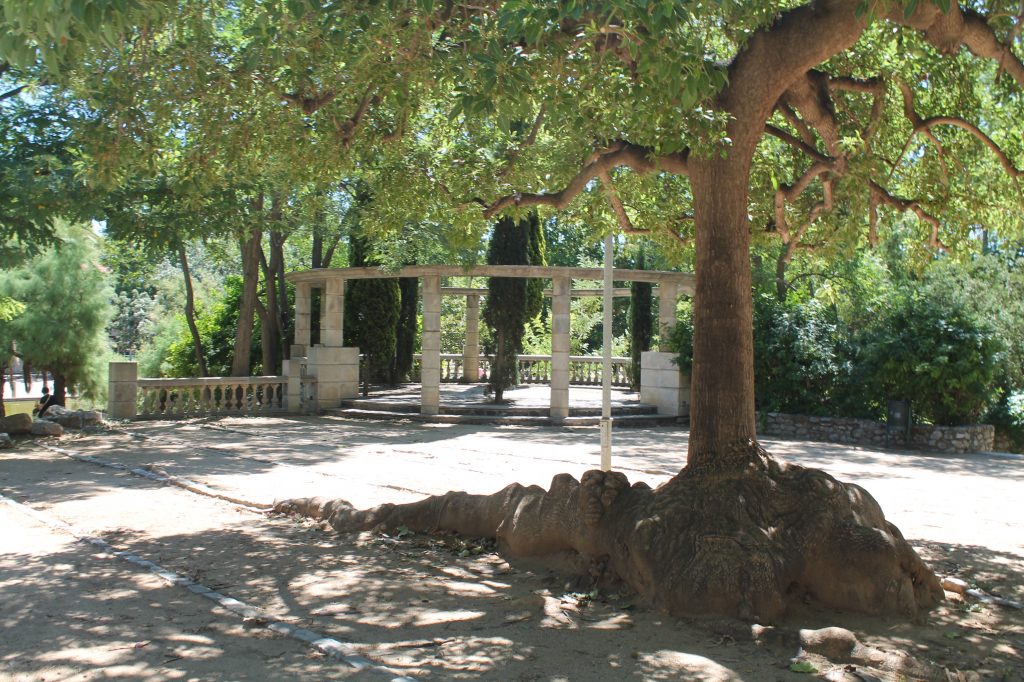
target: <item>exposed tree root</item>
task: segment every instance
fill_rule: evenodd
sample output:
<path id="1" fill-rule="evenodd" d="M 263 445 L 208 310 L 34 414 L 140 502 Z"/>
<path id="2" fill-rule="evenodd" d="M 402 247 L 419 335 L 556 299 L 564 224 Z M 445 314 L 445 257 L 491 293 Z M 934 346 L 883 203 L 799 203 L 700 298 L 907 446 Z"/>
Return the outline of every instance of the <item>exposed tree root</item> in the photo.
<path id="1" fill-rule="evenodd" d="M 641 482 L 631 486 L 622 472 L 587 471 L 579 482 L 566 473 L 555 476 L 549 490 L 514 484 L 491 496 L 452 492 L 413 503 L 357 510 L 343 500 L 295 499 L 276 503 L 275 511 L 297 513 L 327 521 L 336 531 L 347 532 L 404 526 L 418 532 L 452 531 L 472 537 L 494 537 L 505 556 L 553 561 L 582 574 L 598 567 L 605 578 L 622 581 L 652 606 L 676 614 L 721 614 L 768 623 L 783 616 L 788 604 L 813 600 L 826 607 L 872 614 L 911 617 L 942 600 L 941 584 L 893 525 L 887 522 L 877 502 L 860 486 L 840 482 L 823 471 L 778 463 L 757 446 L 757 455 L 748 467 L 728 473 L 697 472 L 687 469 L 654 491 Z"/>

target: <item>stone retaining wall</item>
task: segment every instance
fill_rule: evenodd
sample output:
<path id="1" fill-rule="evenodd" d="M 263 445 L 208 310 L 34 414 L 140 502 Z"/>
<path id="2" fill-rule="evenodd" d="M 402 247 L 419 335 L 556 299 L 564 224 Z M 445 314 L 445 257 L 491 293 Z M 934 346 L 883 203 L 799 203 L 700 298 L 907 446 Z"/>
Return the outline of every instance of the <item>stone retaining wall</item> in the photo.
<path id="1" fill-rule="evenodd" d="M 994 449 L 995 428 L 990 425 L 972 425 L 951 427 L 919 425 L 913 427 L 909 444 L 904 442 L 902 432 L 888 433 L 885 423 L 869 420 L 827 417 L 817 417 L 776 413 L 759 413 L 760 432 L 767 436 L 881 447 L 908 447 L 922 450 L 960 453 L 990 451 Z"/>

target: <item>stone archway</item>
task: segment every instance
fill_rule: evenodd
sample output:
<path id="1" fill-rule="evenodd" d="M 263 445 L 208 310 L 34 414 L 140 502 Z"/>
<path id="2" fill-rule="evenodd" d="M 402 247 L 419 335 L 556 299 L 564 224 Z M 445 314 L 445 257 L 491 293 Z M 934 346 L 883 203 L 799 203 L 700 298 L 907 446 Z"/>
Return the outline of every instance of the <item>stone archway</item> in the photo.
<path id="1" fill-rule="evenodd" d="M 337 407 L 341 400 L 355 397 L 358 392 L 358 349 L 342 347 L 345 282 L 350 279 L 416 277 L 422 281 L 421 396 L 420 408 L 422 414 L 437 415 L 440 410 L 441 356 L 441 277 L 471 276 L 551 279 L 552 305 L 552 358 L 550 416 L 556 423 L 569 415 L 570 356 L 569 321 L 573 279 L 601 280 L 605 274 L 601 268 L 512 265 L 486 265 L 467 268 L 456 266 L 410 266 L 391 272 L 372 267 L 310 270 L 287 274 L 286 279 L 295 285 L 295 337 L 289 364 L 289 397 L 299 401 L 300 371 L 317 377 L 317 408 Z M 675 302 L 679 295 L 694 295 L 695 279 L 692 274 L 664 271 L 614 269 L 613 280 L 650 282 L 656 285 L 659 299 L 659 332 L 675 322 Z M 321 290 L 320 344 L 311 347 L 311 300 L 314 287 Z"/>

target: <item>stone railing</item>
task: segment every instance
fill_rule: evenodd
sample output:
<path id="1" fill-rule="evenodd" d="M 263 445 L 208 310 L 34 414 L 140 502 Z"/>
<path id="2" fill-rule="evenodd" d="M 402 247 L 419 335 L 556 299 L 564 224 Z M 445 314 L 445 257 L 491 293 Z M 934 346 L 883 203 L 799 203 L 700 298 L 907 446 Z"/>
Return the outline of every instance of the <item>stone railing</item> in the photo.
<path id="1" fill-rule="evenodd" d="M 168 378 L 145 378 L 137 380 L 136 415 L 140 418 L 177 418 L 229 414 L 261 414 L 283 412 L 287 409 L 286 392 L 287 376 L 259 376 L 253 377 Z"/>
<path id="2" fill-rule="evenodd" d="M 923 450 L 959 453 L 992 451 L 994 447 L 995 428 L 989 425 L 944 426 L 914 425 L 907 440 L 903 431 L 890 431 L 884 422 L 849 418 L 821 417 L 775 413 L 760 413 L 760 432 L 767 436 L 882 447 L 906 447 Z"/>
<path id="3" fill-rule="evenodd" d="M 603 358 L 595 356 L 570 356 L 570 385 L 602 385 Z M 551 355 L 518 355 L 520 382 L 524 384 L 548 384 L 551 380 Z M 464 381 L 463 355 L 459 354 L 441 354 L 441 383 L 456 383 Z M 628 387 L 631 359 L 626 357 L 612 357 L 612 385 L 618 387 Z M 468 379 L 472 382 L 485 382 L 489 379 L 493 357 L 482 355 L 479 359 L 479 377 Z M 420 355 L 416 355 L 413 373 L 417 377 Z"/>

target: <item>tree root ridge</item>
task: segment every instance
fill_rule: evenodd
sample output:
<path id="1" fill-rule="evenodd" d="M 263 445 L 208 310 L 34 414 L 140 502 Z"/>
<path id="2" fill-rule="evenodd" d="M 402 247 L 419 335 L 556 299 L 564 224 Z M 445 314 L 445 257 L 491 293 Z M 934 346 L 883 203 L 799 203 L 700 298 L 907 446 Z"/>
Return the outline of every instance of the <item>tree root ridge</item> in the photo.
<path id="1" fill-rule="evenodd" d="M 942 600 L 941 584 L 893 524 L 887 522 L 877 502 L 860 486 L 838 481 L 823 471 L 779 463 L 765 455 L 762 466 L 751 466 L 728 475 L 699 476 L 686 471 L 654 491 L 642 483 L 630 485 L 624 473 L 587 471 L 578 482 L 568 474 L 556 475 L 549 489 L 513 484 L 490 496 L 451 492 L 412 503 L 357 510 L 343 500 L 299 499 L 275 503 L 275 511 L 301 514 L 328 522 L 338 533 L 404 526 L 417 532 L 453 531 L 471 537 L 494 537 L 501 552 L 510 558 L 550 559 L 581 573 L 600 565 L 604 578 L 624 583 L 650 605 L 674 614 L 720 614 L 768 623 L 781 618 L 790 604 L 812 602 L 828 608 L 911 618 Z"/>

